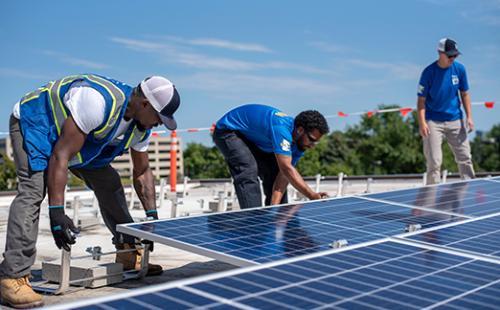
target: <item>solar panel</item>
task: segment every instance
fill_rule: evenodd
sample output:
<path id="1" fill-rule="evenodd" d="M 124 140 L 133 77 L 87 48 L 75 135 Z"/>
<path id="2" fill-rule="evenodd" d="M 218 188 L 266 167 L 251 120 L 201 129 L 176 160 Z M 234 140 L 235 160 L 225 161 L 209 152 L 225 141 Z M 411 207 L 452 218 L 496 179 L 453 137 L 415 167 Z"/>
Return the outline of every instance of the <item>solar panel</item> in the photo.
<path id="1" fill-rule="evenodd" d="M 278 260 L 330 249 L 332 244 L 338 240 L 346 240 L 350 245 L 371 241 L 398 234 L 404 233 L 406 228 L 411 225 L 418 225 L 425 228 L 465 219 L 465 218 L 444 213 L 432 212 L 354 197 L 310 202 L 299 204 L 262 208 L 192 217 L 163 220 L 146 223 L 131 224 L 118 226 L 121 232 L 179 248 L 241 266 Z"/>
<path id="2" fill-rule="evenodd" d="M 387 308 L 394 309 L 425 309 L 440 308 L 446 309 L 467 308 L 497 308 L 500 301 L 500 261 L 479 258 L 469 255 L 434 249 L 430 250 L 422 246 L 401 241 L 384 241 L 372 245 L 346 250 L 332 250 L 283 261 L 242 268 L 204 277 L 160 285 L 113 296 L 52 307 L 56 309 L 154 309 L 158 308 L 181 309 L 195 308 L 212 309 L 352 309 L 360 308 L 375 309 Z"/>
<path id="3" fill-rule="evenodd" d="M 490 179 L 474 180 L 443 184 L 436 186 L 428 186 L 419 188 L 372 194 L 363 197 L 393 203 L 397 203 L 409 206 L 416 206 L 436 210 L 444 211 L 467 216 L 479 216 L 491 214 L 500 213 L 500 182 Z"/>
<path id="4" fill-rule="evenodd" d="M 445 228 L 435 229 L 430 229 L 427 231 L 408 236 L 406 238 L 419 241 L 455 249 L 467 251 L 480 254 L 486 254 L 500 258 L 500 216 L 494 216 L 482 219 L 477 219 L 458 225 L 453 225 Z"/>

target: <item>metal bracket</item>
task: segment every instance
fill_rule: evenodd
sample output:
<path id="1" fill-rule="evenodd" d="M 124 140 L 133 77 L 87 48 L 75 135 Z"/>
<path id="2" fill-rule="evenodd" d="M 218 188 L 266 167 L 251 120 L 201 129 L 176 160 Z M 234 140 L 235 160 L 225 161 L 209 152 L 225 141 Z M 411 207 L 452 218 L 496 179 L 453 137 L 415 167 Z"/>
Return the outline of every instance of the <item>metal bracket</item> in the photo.
<path id="1" fill-rule="evenodd" d="M 101 256 L 103 255 L 102 248 L 99 246 L 96 246 L 92 247 L 87 247 L 86 252 L 91 254 L 92 255 L 92 259 L 95 260 L 100 261 Z"/>
<path id="2" fill-rule="evenodd" d="M 421 230 L 422 228 L 421 224 L 408 224 L 405 228 L 405 232 L 413 232 Z"/>
<path id="3" fill-rule="evenodd" d="M 80 287 L 74 288 L 70 287 L 71 284 L 80 283 L 85 281 L 102 279 L 108 277 L 116 276 L 118 274 L 110 274 L 103 276 L 86 278 L 82 279 L 70 280 L 71 258 L 71 252 L 63 249 L 61 255 L 61 260 L 59 280 L 59 285 L 52 288 L 48 281 L 42 281 L 33 283 L 33 289 L 36 291 L 42 292 L 46 294 L 61 295 L 70 292 L 82 290 L 85 287 Z M 143 252 L 141 256 L 141 271 L 132 270 L 119 273 L 123 276 L 123 280 L 138 279 L 143 279 L 146 275 L 148 271 L 149 259 L 149 244 L 143 244 Z M 75 259 L 91 258 L 99 261 L 101 256 L 119 253 L 136 251 L 136 249 L 119 250 L 110 252 L 103 253 L 100 246 L 94 246 L 86 249 L 91 255 L 76 257 L 72 257 Z"/>
<path id="4" fill-rule="evenodd" d="M 330 247 L 336 249 L 348 246 L 348 241 L 345 239 L 340 239 L 336 240 L 330 244 Z"/>

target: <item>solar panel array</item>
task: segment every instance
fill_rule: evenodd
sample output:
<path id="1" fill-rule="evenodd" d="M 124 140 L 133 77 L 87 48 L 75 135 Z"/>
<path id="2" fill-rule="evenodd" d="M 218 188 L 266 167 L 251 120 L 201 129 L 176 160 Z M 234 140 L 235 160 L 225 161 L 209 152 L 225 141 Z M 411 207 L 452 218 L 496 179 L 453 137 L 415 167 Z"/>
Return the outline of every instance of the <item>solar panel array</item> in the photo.
<path id="1" fill-rule="evenodd" d="M 351 245 L 380 239 L 385 237 L 403 233 L 411 225 L 418 225 L 423 228 L 431 227 L 465 219 L 463 216 L 399 206 L 357 197 L 343 198 L 276 207 L 264 208 L 178 219 L 128 225 L 120 228 L 122 232 L 170 245 L 177 246 L 181 243 L 188 246 L 187 250 L 239 265 L 249 265 L 257 263 L 263 263 L 330 249 L 332 244 L 339 240 L 345 240 Z"/>
<path id="2" fill-rule="evenodd" d="M 188 309 L 192 308 L 215 309 L 379 309 L 383 308 L 398 309 L 497 309 L 500 302 L 500 177 L 483 180 L 474 180 L 413 189 L 276 207 L 272 207 L 139 224 L 132 224 L 121 227 L 121 231 L 238 263 L 251 266 L 217 274 L 150 287 L 125 294 L 60 306 L 55 308 L 110 309 Z M 331 242 L 340 239 L 348 239 L 349 247 L 331 249 Z M 412 226 L 419 230 L 406 232 Z"/>
<path id="3" fill-rule="evenodd" d="M 90 309 L 187 309 L 193 308 L 214 309 L 370 309 L 415 309 L 430 308 L 447 309 L 496 308 L 500 300 L 500 264 L 457 254 L 436 250 L 429 250 L 420 246 L 391 241 L 387 241 L 372 245 L 335 253 L 327 252 L 292 259 L 285 263 L 278 262 L 241 269 L 175 284 L 167 284 L 104 299 L 73 304 L 71 308 Z"/>

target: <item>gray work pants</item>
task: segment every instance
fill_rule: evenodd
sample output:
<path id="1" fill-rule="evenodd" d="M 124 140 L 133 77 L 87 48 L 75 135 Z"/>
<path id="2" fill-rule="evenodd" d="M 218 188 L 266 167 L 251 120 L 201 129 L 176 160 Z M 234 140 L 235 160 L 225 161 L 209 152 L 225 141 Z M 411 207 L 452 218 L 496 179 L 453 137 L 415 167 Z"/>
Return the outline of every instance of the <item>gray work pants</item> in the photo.
<path id="1" fill-rule="evenodd" d="M 5 250 L 0 268 L 0 278 L 18 278 L 29 274 L 36 257 L 36 247 L 40 210 L 40 206 L 46 194 L 47 176 L 45 171 L 30 171 L 27 155 L 23 147 L 23 137 L 20 130 L 18 120 L 11 115 L 9 124 L 10 136 L 12 143 L 18 180 L 17 194 L 10 207 L 8 221 Z M 114 243 L 123 242 L 132 243 L 136 240 L 130 236 L 120 234 L 116 232 L 116 225 L 133 221 L 128 211 L 123 188 L 118 173 L 110 166 L 91 170 L 85 169 L 72 169 L 73 173 L 84 180 L 89 187 L 93 189 L 98 200 L 104 221 L 112 233 Z"/>
<path id="2" fill-rule="evenodd" d="M 235 131 L 215 129 L 213 136 L 213 140 L 217 147 L 223 155 L 229 167 L 229 169 L 234 181 L 234 185 L 240 208 L 244 209 L 262 206 L 261 189 L 259 179 L 261 179 L 265 197 L 265 205 L 270 205 L 272 196 L 273 184 L 279 172 L 279 167 L 274 153 L 267 153 L 261 150 L 253 143 L 247 139 L 241 134 Z M 286 190 L 281 201 L 282 204 L 288 202 Z"/>
<path id="3" fill-rule="evenodd" d="M 470 179 L 475 177 L 471 155 L 470 145 L 467 136 L 467 130 L 465 126 L 464 120 L 449 121 L 441 122 L 428 120 L 427 124 L 431 133 L 425 138 L 423 138 L 423 146 L 427 169 L 427 184 L 436 184 L 440 182 L 440 178 L 442 161 L 442 142 L 444 137 L 447 141 L 454 155 L 460 175 L 462 179 Z"/>

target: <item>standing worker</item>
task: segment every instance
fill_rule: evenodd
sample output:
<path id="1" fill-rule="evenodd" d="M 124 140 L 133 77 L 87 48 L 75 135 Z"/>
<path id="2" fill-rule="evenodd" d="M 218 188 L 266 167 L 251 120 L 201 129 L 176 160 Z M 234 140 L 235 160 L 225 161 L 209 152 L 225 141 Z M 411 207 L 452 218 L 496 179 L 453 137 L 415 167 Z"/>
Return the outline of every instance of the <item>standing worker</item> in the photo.
<path id="1" fill-rule="evenodd" d="M 315 146 L 324 134 L 328 133 L 329 129 L 326 120 L 319 112 L 310 110 L 302 112 L 294 118 L 273 107 L 256 104 L 250 104 L 238 107 L 226 113 L 216 124 L 213 136 L 214 142 L 224 156 L 234 180 L 234 184 L 240 207 L 242 209 L 262 206 L 262 199 L 259 178 L 262 180 L 265 197 L 265 205 L 272 205 L 287 202 L 286 191 L 288 183 L 292 184 L 296 189 L 309 199 L 327 198 L 327 194 L 323 192 L 316 193 L 307 185 L 295 167 L 304 151 Z"/>
<path id="2" fill-rule="evenodd" d="M 426 67 L 422 73 L 419 84 L 417 107 L 418 111 L 419 131 L 423 139 L 423 146 L 427 169 L 427 184 L 435 184 L 440 182 L 440 172 L 442 161 L 442 146 L 443 137 L 446 139 L 452 150 L 462 179 L 470 179 L 475 177 L 467 134 L 474 129 L 474 124 L 471 109 L 471 100 L 468 92 L 469 88 L 465 67 L 455 60 L 460 55 L 455 40 L 447 38 L 442 38 L 438 44 L 439 59 Z M 466 115 L 464 120 L 461 105 L 463 105 Z"/>
<path id="3" fill-rule="evenodd" d="M 180 98 L 173 84 L 165 78 L 158 76 L 146 78 L 135 88 L 112 79 L 90 74 L 70 76 L 50 83 L 24 96 L 15 106 L 10 119 L 10 136 L 12 140 L 15 162 L 19 181 L 16 196 L 10 207 L 6 239 L 6 247 L 0 267 L 1 298 L 4 303 L 16 308 L 35 307 L 43 304 L 42 297 L 34 292 L 29 282 L 30 270 L 35 261 L 40 207 L 48 188 L 50 226 L 57 247 L 69 251 L 78 231 L 69 217 L 64 212 L 64 199 L 68 170 L 83 180 L 96 194 L 105 224 L 113 235 L 113 242 L 118 250 L 131 248 L 133 252 L 117 253 L 116 261 L 123 264 L 125 270 L 140 269 L 141 250 L 136 247 L 135 237 L 119 234 L 115 225 L 134 222 L 127 207 L 124 191 L 119 174 L 109 164 L 130 147 L 133 164 L 133 184 L 147 215 L 157 219 L 154 179 L 149 163 L 147 150 L 151 128 L 163 124 L 172 131 L 177 126 L 173 116 L 180 103 Z M 161 274 L 162 266 L 149 264 L 148 275 Z"/>

